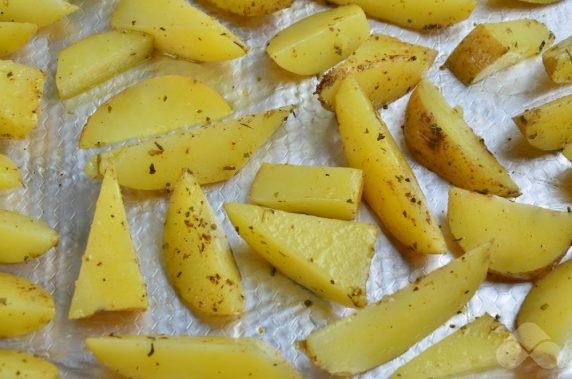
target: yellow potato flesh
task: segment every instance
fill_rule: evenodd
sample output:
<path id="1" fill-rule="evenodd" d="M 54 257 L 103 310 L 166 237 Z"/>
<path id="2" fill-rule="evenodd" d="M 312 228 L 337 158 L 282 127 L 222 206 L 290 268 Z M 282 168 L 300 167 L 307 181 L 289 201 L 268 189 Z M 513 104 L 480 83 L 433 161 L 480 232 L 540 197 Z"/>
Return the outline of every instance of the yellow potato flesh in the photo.
<path id="1" fill-rule="evenodd" d="M 254 1 L 250 0 L 207 0 L 211 3 L 222 9 L 239 15 L 251 17 L 267 15 L 288 7 L 292 4 L 294 0 L 258 0 Z"/>
<path id="2" fill-rule="evenodd" d="M 249 196 L 250 202 L 272 208 L 297 213 L 304 213 L 323 217 L 350 220 L 355 218 L 360 205 L 363 185 L 363 174 L 361 170 L 349 168 L 332 167 L 282 165 L 264 163 L 258 172 L 252 185 Z"/>
<path id="3" fill-rule="evenodd" d="M 88 317 L 100 311 L 145 310 L 148 303 L 144 280 L 139 268 L 137 255 L 133 247 L 119 186 L 114 171 L 110 167 L 105 174 L 90 231 L 86 249 L 83 256 L 79 276 L 76 282 L 69 312 L 69 319 L 78 319 Z"/>
<path id="4" fill-rule="evenodd" d="M 52 364 L 38 357 L 25 353 L 13 350 L 0 349 L 0 379 L 12 379 L 16 378 L 29 379 L 57 379 L 60 377 L 58 368 Z"/>
<path id="5" fill-rule="evenodd" d="M 247 204 L 227 203 L 225 208 L 230 219 L 239 234 L 258 254 L 291 279 L 319 295 L 349 307 L 362 307 L 367 305 L 366 283 L 369 275 L 370 262 L 374 252 L 374 246 L 378 230 L 371 225 L 345 221 L 322 218 L 279 211 Z"/>
<path id="6" fill-rule="evenodd" d="M 345 154 L 350 166 L 364 171 L 364 198 L 391 234 L 410 250 L 420 253 L 444 253 L 448 250 L 438 225 L 427 207 L 427 202 L 415 176 L 389 131 L 356 81 L 350 75 L 341 85 L 336 97 L 336 114 Z"/>
<path id="7" fill-rule="evenodd" d="M 357 312 L 351 316 L 341 319 L 310 335 L 300 345 L 314 364 L 334 375 L 347 376 L 361 373 L 391 360 L 402 354 L 414 344 L 429 334 L 460 310 L 471 298 L 485 279 L 488 266 L 488 245 L 484 245 L 455 260 L 395 293 L 385 297 L 377 303 Z"/>
<path id="8" fill-rule="evenodd" d="M 546 71 L 549 76 L 555 83 L 560 84 L 568 83 L 572 82 L 572 37 L 569 37 L 545 52 L 542 57 L 544 66 Z"/>
<path id="9" fill-rule="evenodd" d="M 88 148 L 107 145 L 131 139 L 147 137 L 168 132 L 173 130 L 205 123 L 222 118 L 231 113 L 232 109 L 218 92 L 200 81 L 177 75 L 167 75 L 149 79 L 137 84 L 118 94 L 99 107 L 96 111 L 88 120 L 81 134 L 79 143 L 81 148 Z"/>
<path id="10" fill-rule="evenodd" d="M 571 162 L 572 160 L 572 144 L 567 144 L 569 145 L 566 145 L 563 151 L 564 156 L 570 160 Z"/>
<path id="11" fill-rule="evenodd" d="M 271 39 L 267 47 L 266 52 L 279 66 L 288 71 L 301 75 L 311 75 L 320 73 L 340 62 L 346 58 L 368 39 L 370 31 L 369 24 L 363 11 L 359 6 L 350 5 L 312 15 L 296 23 L 281 31 Z"/>
<path id="12" fill-rule="evenodd" d="M 21 22 L 33 23 L 41 27 L 51 24 L 60 19 L 78 10 L 79 7 L 62 0 L 8 0 L 6 1 L 0 1 L 0 21 Z"/>
<path id="13" fill-rule="evenodd" d="M 53 319 L 55 312 L 55 305 L 50 294 L 40 287 L 26 279 L 9 274 L 0 272 L 0 338 L 20 336 L 42 328 Z"/>
<path id="14" fill-rule="evenodd" d="M 15 163 L 6 156 L 0 154 L 0 190 L 14 187 L 18 187 L 22 185 L 21 179 L 21 175 L 19 170 Z"/>
<path id="15" fill-rule="evenodd" d="M 163 379 L 167 378 L 188 379 L 204 378 L 219 379 L 300 379 L 299 375 L 276 351 L 263 341 L 247 338 L 233 339 L 235 338 L 214 336 L 206 337 L 189 337 L 159 336 L 155 337 L 141 336 L 114 336 L 112 337 L 98 337 L 85 339 L 87 347 L 103 365 L 126 377 L 134 379 Z"/>
<path id="16" fill-rule="evenodd" d="M 10 54 L 18 49 L 31 39 L 35 34 L 39 26 L 31 23 L 9 22 L 0 22 L 0 57 Z"/>

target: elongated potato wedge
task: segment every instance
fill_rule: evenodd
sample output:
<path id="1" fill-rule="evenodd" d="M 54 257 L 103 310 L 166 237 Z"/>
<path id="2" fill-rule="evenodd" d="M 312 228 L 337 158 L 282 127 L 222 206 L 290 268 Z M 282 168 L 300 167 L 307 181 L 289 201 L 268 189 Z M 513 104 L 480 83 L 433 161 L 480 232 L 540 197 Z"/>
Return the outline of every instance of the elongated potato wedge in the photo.
<path id="1" fill-rule="evenodd" d="M 0 190 L 9 188 L 18 187 L 22 185 L 21 178 L 21 174 L 18 168 L 12 160 L 6 156 L 0 154 Z"/>
<path id="2" fill-rule="evenodd" d="M 463 249 L 468 251 L 487 241 L 494 240 L 491 250 L 490 272 L 509 279 L 526 280 L 541 276 L 551 269 L 564 255 L 570 246 L 572 239 L 572 213 L 556 211 L 525 204 L 516 203 L 499 197 L 483 195 L 456 188 L 449 190 L 448 219 L 452 234 Z"/>
<path id="3" fill-rule="evenodd" d="M 542 57 L 545 70 L 554 83 L 561 84 L 572 82 L 572 37 L 570 37 L 560 42 L 545 52 Z"/>
<path id="4" fill-rule="evenodd" d="M 460 310 L 470 300 L 485 278 L 488 266 L 489 244 L 482 246 L 417 280 L 408 286 L 391 295 L 386 296 L 377 303 L 357 312 L 350 316 L 339 320 L 309 335 L 306 340 L 301 342 L 300 346 L 314 364 L 334 375 L 347 376 L 358 374 L 389 361 L 402 354 L 414 344 L 433 331 Z M 422 320 L 411 315 L 422 315 Z"/>
<path id="5" fill-rule="evenodd" d="M 247 204 L 233 203 L 225 203 L 225 209 L 230 219 L 239 234 L 258 254 L 291 279 L 319 295 L 349 307 L 364 307 L 367 303 L 366 283 L 369 276 L 370 264 L 378 231 L 371 225 L 284 212 Z"/>
<path id="6" fill-rule="evenodd" d="M 294 107 L 288 106 L 230 121 L 209 125 L 189 131 L 183 131 L 167 136 L 116 149 L 104 154 L 93 156 L 86 166 L 86 173 L 93 178 L 99 177 L 110 162 L 114 165 L 121 185 L 129 188 L 147 190 L 156 190 L 169 189 L 178 179 L 183 169 L 191 169 L 198 183 L 202 185 L 226 180 L 235 175 L 249 159 L 252 154 L 285 122 Z"/>
<path id="7" fill-rule="evenodd" d="M 56 83 L 60 99 L 65 99 L 75 96 L 128 69 L 140 63 L 151 56 L 153 48 L 153 40 L 151 36 L 142 33 L 130 31 L 111 31 L 92 35 L 76 42 L 60 51 L 58 57 L 56 77 Z"/>
<path id="8" fill-rule="evenodd" d="M 320 101 L 326 109 L 335 110 L 335 97 L 342 80 L 352 74 L 366 95 L 373 103 L 374 108 L 378 108 L 400 98 L 412 89 L 420 80 L 433 63 L 437 55 L 435 50 L 423 46 L 406 43 L 396 38 L 380 34 L 374 34 L 346 60 L 322 76 L 316 90 Z"/>
<path id="9" fill-rule="evenodd" d="M 36 34 L 38 27 L 36 24 L 15 22 L 0 22 L 0 57 L 10 54 L 20 48 Z"/>
<path id="10" fill-rule="evenodd" d="M 361 7 L 350 5 L 314 14 L 291 25 L 274 36 L 267 45 L 266 52 L 279 66 L 286 70 L 299 75 L 313 75 L 323 72 L 346 58 L 368 39 L 370 32 L 370 28 L 366 17 Z"/>
<path id="11" fill-rule="evenodd" d="M 13 0 L 11 1 L 0 1 L 0 21 L 33 23 L 41 27 L 51 24 L 64 17 L 78 10 L 78 6 L 69 3 L 63 0 Z"/>
<path id="12" fill-rule="evenodd" d="M 520 190 L 504 167 L 499 163 L 495 157 L 487 148 L 483 139 L 477 136 L 464 120 L 462 109 L 458 107 L 451 109 L 437 87 L 427 81 L 423 80 L 413 92 L 408 103 L 404 130 L 405 140 L 414 158 L 426 167 L 456 186 L 481 193 L 489 193 L 507 197 L 520 196 Z"/>
<path id="13" fill-rule="evenodd" d="M 0 349 L 0 379 L 26 378 L 33 379 L 57 379 L 60 377 L 58 368 L 44 359 L 23 352 L 12 350 Z"/>
<path id="14" fill-rule="evenodd" d="M 476 83 L 493 74 L 528 58 L 542 53 L 544 49 L 551 46 L 555 38 L 551 31 L 543 24 L 535 20 L 529 19 L 520 19 L 495 23 L 486 23 L 477 25 L 461 42 L 450 55 L 445 64 L 458 79 L 466 85 Z"/>
<path id="15" fill-rule="evenodd" d="M 184 336 L 114 336 L 112 337 L 95 337 L 86 339 L 87 347 L 103 365 L 126 377 L 134 379 L 163 379 L 167 378 L 190 379 L 200 378 L 219 379 L 301 379 L 300 375 L 283 357 L 265 342 L 249 338 L 236 338 L 217 336 L 200 337 Z"/>
<path id="16" fill-rule="evenodd" d="M 262 16 L 271 14 L 285 8 L 290 7 L 294 0 L 259 0 L 255 1 L 249 0 L 207 0 L 211 3 L 215 5 L 219 8 L 239 15 L 250 17 Z"/>
<path id="17" fill-rule="evenodd" d="M 100 106 L 88 120 L 81 134 L 79 144 L 81 148 L 88 148 L 107 145 L 131 139 L 147 137 L 168 132 L 177 129 L 202 124 L 225 117 L 230 114 L 232 110 L 221 95 L 213 89 L 202 82 L 186 77 L 175 75 L 168 75 L 151 78 L 141 82 L 123 91 Z"/>
<path id="18" fill-rule="evenodd" d="M 111 18 L 111 26 L 115 29 L 122 29 L 133 30 L 147 33 L 153 36 L 156 49 L 166 54 L 185 59 L 204 62 L 229 60 L 244 56 L 249 48 L 231 32 L 216 20 L 192 6 L 186 0 L 120 0 Z"/>
<path id="19" fill-rule="evenodd" d="M 392 235 L 410 250 L 420 253 L 445 253 L 447 249 L 441 230 L 427 207 L 427 202 L 413 172 L 387 128 L 354 78 L 349 76 L 342 83 L 337 93 L 336 114 L 346 157 L 350 166 L 364 171 L 364 197 L 366 201 Z"/>
<path id="20" fill-rule="evenodd" d="M 206 197 L 190 172 L 185 171 L 177 183 L 172 193 L 166 218 L 163 239 L 163 251 L 167 273 L 171 283 L 183 301 L 194 313 L 208 320 L 213 318 L 228 320 L 240 317 L 244 311 L 244 296 L 241 284 L 241 278 L 225 235 Z"/>
<path id="21" fill-rule="evenodd" d="M 139 268 L 137 255 L 133 247 L 119 186 L 113 170 L 110 166 L 106 171 L 97 203 L 95 213 L 92 224 L 78 279 L 75 284 L 75 290 L 73 295 L 69 312 L 69 319 L 76 319 L 85 318 L 102 311 L 132 311 L 146 310 L 148 303 L 145 284 Z"/>
<path id="22" fill-rule="evenodd" d="M 0 338 L 20 336 L 42 328 L 53 319 L 55 312 L 55 305 L 51 296 L 47 291 L 26 279 L 6 273 L 0 272 Z"/>

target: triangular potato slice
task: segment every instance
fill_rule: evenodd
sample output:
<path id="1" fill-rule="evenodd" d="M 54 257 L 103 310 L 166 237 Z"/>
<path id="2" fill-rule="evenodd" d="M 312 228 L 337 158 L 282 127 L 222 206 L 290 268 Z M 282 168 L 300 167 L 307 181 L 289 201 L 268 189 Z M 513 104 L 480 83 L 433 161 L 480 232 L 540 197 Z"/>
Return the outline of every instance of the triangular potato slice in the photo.
<path id="1" fill-rule="evenodd" d="M 78 6 L 69 3 L 63 0 L 16 0 L 14 1 L 0 1 L 0 21 L 17 22 L 24 22 L 36 24 L 40 27 L 51 24 L 64 17 L 78 10 Z"/>
<path id="2" fill-rule="evenodd" d="M 18 187 L 22 185 L 21 178 L 21 174 L 18 168 L 15 164 L 11 159 L 4 155 L 0 154 L 0 189 L 5 189 L 9 188 Z"/>
<path id="3" fill-rule="evenodd" d="M 108 168 L 102 184 L 90 232 L 79 275 L 76 284 L 69 312 L 69 319 L 78 319 L 88 317 L 100 311 L 145 310 L 148 303 L 145 284 L 139 268 L 137 255 L 133 247 L 119 186 L 113 168 Z"/>
<path id="4" fill-rule="evenodd" d="M 36 24 L 31 23 L 9 22 L 0 22 L 0 57 L 10 54 L 18 49 L 31 39 L 37 31 L 38 27 Z"/>
<path id="5" fill-rule="evenodd" d="M 258 254 L 291 279 L 319 295 L 349 307 L 362 307 L 367 305 L 366 283 L 369 275 L 370 264 L 378 231 L 372 225 L 285 212 L 252 205 L 236 203 L 226 203 L 225 208 L 230 220 L 240 235 Z"/>
<path id="6" fill-rule="evenodd" d="M 33 355 L 18 351 L 12 350 L 0 349 L 0 377 L 3 379 L 17 378 L 42 379 L 59 379 L 60 377 L 58 368 L 54 365 L 45 360 Z"/>

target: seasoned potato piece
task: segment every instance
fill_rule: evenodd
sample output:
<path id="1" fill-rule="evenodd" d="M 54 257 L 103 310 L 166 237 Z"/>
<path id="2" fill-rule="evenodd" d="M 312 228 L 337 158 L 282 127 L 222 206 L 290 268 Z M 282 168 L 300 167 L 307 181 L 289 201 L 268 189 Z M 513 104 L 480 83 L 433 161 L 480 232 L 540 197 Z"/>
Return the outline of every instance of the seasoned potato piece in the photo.
<path id="1" fill-rule="evenodd" d="M 0 338 L 20 336 L 42 328 L 53 319 L 55 312 L 55 305 L 53 300 L 49 293 L 42 288 L 24 278 L 5 273 L 0 272 Z M 0 369 L 2 364 L 0 359 Z"/>
<path id="2" fill-rule="evenodd" d="M 169 75 L 151 78 L 141 82 L 123 91 L 100 106 L 88 120 L 81 134 L 79 143 L 81 148 L 88 148 L 107 145 L 126 140 L 151 136 L 168 132 L 177 129 L 207 123 L 227 116 L 232 110 L 221 95 L 213 89 L 202 82 L 186 77 L 175 75 Z"/>
<path id="3" fill-rule="evenodd" d="M 572 95 L 569 95 L 532 109 L 527 110 L 523 113 L 513 118 L 513 120 L 531 145 L 539 149 L 548 151 L 561 149 L 567 144 L 572 142 Z"/>
<path id="4" fill-rule="evenodd" d="M 387 128 L 354 78 L 350 75 L 341 84 L 337 94 L 336 107 L 336 114 L 346 157 L 351 167 L 362 169 L 364 173 L 364 196 L 366 201 L 392 235 L 410 250 L 420 253 L 445 253 L 447 249 L 441 230 L 428 209 L 426 200 L 413 172 Z"/>
<path id="5" fill-rule="evenodd" d="M 312 75 L 320 73 L 340 62 L 346 58 L 368 39 L 370 32 L 370 28 L 366 17 L 361 7 L 350 5 L 323 12 L 314 14 L 291 25 L 274 36 L 267 45 L 266 52 L 279 66 L 286 70 L 299 75 Z"/>
<path id="6" fill-rule="evenodd" d="M 181 132 L 113 150 L 93 157 L 86 166 L 86 173 L 93 178 L 99 177 L 105 170 L 109 162 L 115 166 L 120 185 L 130 188 L 146 190 L 156 190 L 169 189 L 178 179 L 183 169 L 190 169 L 200 185 L 224 181 L 235 175 L 248 161 L 252 154 L 269 139 L 272 134 L 285 122 L 294 107 L 289 106 L 247 116 L 238 119 L 205 126 L 194 130 Z"/>
<path id="7" fill-rule="evenodd" d="M 41 27 L 51 24 L 64 17 L 78 10 L 80 8 L 63 0 L 6 0 L 0 2 L 0 21 L 19 22 L 33 23 Z"/>
<path id="8" fill-rule="evenodd" d="M 142 62 L 151 55 L 153 48 L 153 40 L 151 36 L 139 32 L 123 31 L 111 31 L 89 36 L 74 43 L 59 52 L 56 76 L 56 83 L 60 98 L 65 99 L 75 96 L 120 73 Z"/>
<path id="9" fill-rule="evenodd" d="M 424 74 L 433 63 L 437 55 L 435 50 L 418 45 L 410 44 L 389 36 L 378 34 L 374 34 L 345 61 L 332 69 L 321 78 L 316 90 L 320 101 L 326 109 L 335 110 L 335 96 L 343 79 L 352 74 L 366 95 L 373 103 L 374 108 L 378 108 L 400 98 L 408 92 L 420 81 Z"/>
<path id="10" fill-rule="evenodd" d="M 231 32 L 216 20 L 192 6 L 186 0 L 120 0 L 111 18 L 111 26 L 115 29 L 122 29 L 133 30 L 148 33 L 154 37 L 155 48 L 166 54 L 176 56 L 180 58 L 204 62 L 229 60 L 244 56 L 249 48 Z"/>
<path id="11" fill-rule="evenodd" d="M 21 64 L 8 60 L 0 60 L 0 92 L 0 137 L 14 138 L 21 139 L 27 136 L 30 132 L 37 124 L 41 98 L 43 93 L 44 73 L 36 68 Z M 0 8 L 2 3 L 0 0 Z"/>
<path id="12" fill-rule="evenodd" d="M 309 335 L 306 340 L 300 342 L 300 346 L 315 365 L 334 375 L 347 376 L 359 374 L 391 360 L 402 354 L 414 344 L 429 334 L 460 310 L 472 297 L 487 276 L 489 243 L 478 248 L 421 278 L 395 293 L 385 297 L 377 303 L 357 312 L 350 316 L 339 320 Z"/>
<path id="13" fill-rule="evenodd" d="M 6 156 L 0 154 L 0 190 L 14 187 L 18 187 L 22 185 L 21 179 L 21 175 L 19 170 L 15 163 Z"/>
<path id="14" fill-rule="evenodd" d="M 546 71 L 549 76 L 555 83 L 560 84 L 568 83 L 572 82 L 572 37 L 569 37 L 551 48 L 544 53 L 542 57 L 544 66 Z"/>
<path id="15" fill-rule="evenodd" d="M 92 224 L 78 279 L 75 284 L 75 290 L 73 295 L 69 312 L 69 319 L 78 319 L 88 317 L 100 311 L 145 310 L 148 304 L 144 280 L 139 268 L 137 255 L 133 247 L 119 186 L 113 169 L 109 167 L 106 171 L 97 203 L 95 213 Z"/>
<path id="16" fill-rule="evenodd" d="M 437 87 L 427 81 L 423 80 L 414 91 L 409 100 L 404 127 L 405 139 L 410 151 L 416 160 L 454 185 L 481 193 L 490 193 L 507 197 L 520 196 L 520 189 L 514 182 L 507 171 L 487 148 L 483 139 L 477 136 L 464 120 L 462 109 L 458 107 L 451 109 Z"/>
<path id="17" fill-rule="evenodd" d="M 369 275 L 370 264 L 378 231 L 371 225 L 360 223 L 322 218 L 279 211 L 247 204 L 227 203 L 225 208 L 230 219 L 237 231 L 256 252 L 288 277 L 317 294 L 349 307 L 364 307 L 367 303 L 366 283 Z"/>
<path id="18" fill-rule="evenodd" d="M 285 8 L 290 7 L 294 0 L 255 0 L 257 1 L 249 0 L 207 0 L 211 3 L 224 10 L 240 15 L 249 17 L 262 16 L 270 14 Z"/>
<path id="19" fill-rule="evenodd" d="M 0 57 L 6 55 L 10 54 L 18 49 L 31 39 L 36 34 L 38 27 L 36 24 L 15 22 L 0 22 Z"/>
<path id="20" fill-rule="evenodd" d="M 0 349 L 0 379 L 11 379 L 15 378 L 30 379 L 57 379 L 60 377 L 58 368 L 44 359 L 25 353 L 13 350 Z"/>
<path id="21" fill-rule="evenodd" d="M 543 24 L 535 20 L 527 19 L 522 19 L 495 23 L 486 23 L 477 25 L 461 42 L 450 55 L 445 64 L 458 79 L 466 85 L 476 83 L 493 74 L 517 63 L 525 59 L 542 53 L 544 49 L 552 45 L 555 38 L 551 31 Z"/>
<path id="22" fill-rule="evenodd" d="M 163 379 L 167 378 L 188 379 L 204 378 L 219 379 L 300 379 L 300 376 L 284 358 L 264 341 L 247 338 L 236 338 L 217 336 L 196 337 L 191 336 L 113 336 L 111 337 L 95 337 L 86 339 L 87 347 L 103 365 L 126 377 L 134 379 Z"/>
<path id="23" fill-rule="evenodd" d="M 448 219 L 452 234 L 464 250 L 468 251 L 487 241 L 494 240 L 491 250 L 490 272 L 507 278 L 527 280 L 544 274 L 564 256 L 572 242 L 572 213 L 555 211 L 535 206 L 517 203 L 495 196 L 487 196 L 460 189 L 449 189 Z"/>

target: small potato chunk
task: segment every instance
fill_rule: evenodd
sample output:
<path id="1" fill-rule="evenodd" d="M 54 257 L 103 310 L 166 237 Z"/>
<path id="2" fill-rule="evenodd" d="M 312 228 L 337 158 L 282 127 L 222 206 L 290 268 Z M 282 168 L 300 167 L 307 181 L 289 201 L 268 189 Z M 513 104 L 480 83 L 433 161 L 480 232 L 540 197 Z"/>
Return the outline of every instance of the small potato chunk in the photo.
<path id="1" fill-rule="evenodd" d="M 22 186 L 21 175 L 19 170 L 15 163 L 6 156 L 0 154 L 0 190 L 5 189 Z"/>
<path id="2" fill-rule="evenodd" d="M 78 41 L 59 52 L 56 76 L 56 84 L 60 98 L 65 99 L 75 96 L 119 74 L 149 58 L 153 49 L 153 40 L 151 36 L 139 32 L 123 31 L 112 31 L 93 35 Z"/>
<path id="3" fill-rule="evenodd" d="M 420 80 L 433 63 L 437 55 L 435 50 L 418 45 L 410 44 L 389 36 L 375 33 L 346 60 L 325 74 L 318 85 L 316 91 L 323 106 L 329 110 L 335 110 L 335 97 L 341 83 L 345 77 L 352 74 L 376 109 L 401 97 L 411 90 Z"/>
<path id="4" fill-rule="evenodd" d="M 22 352 L 11 350 L 0 349 L 0 379 L 11 379 L 15 378 L 30 379 L 56 379 L 60 378 L 58 368 L 44 359 Z"/>
<path id="5" fill-rule="evenodd" d="M 554 83 L 561 84 L 572 82 L 572 37 L 569 37 L 551 48 L 544 53 L 542 57 L 544 66 L 547 73 Z"/>
<path id="6" fill-rule="evenodd" d="M 111 167 L 106 170 L 89 235 L 86 249 L 83 257 L 79 276 L 76 282 L 69 312 L 69 319 L 76 319 L 85 318 L 101 311 L 138 311 L 147 309 L 148 304 L 145 284 L 139 268 L 137 255 L 133 247 L 120 190 L 115 173 Z"/>
<path id="7" fill-rule="evenodd" d="M 0 137 L 24 139 L 37 124 L 41 98 L 43 93 L 44 73 L 36 68 L 21 64 L 8 60 L 0 60 L 0 108 Z M 0 9 L 2 3 L 0 0 Z"/>
<path id="8" fill-rule="evenodd" d="M 252 17 L 268 15 L 285 8 L 290 7 L 294 0 L 255 0 L 257 1 L 249 0 L 207 0 L 211 3 L 221 9 L 243 16 Z"/>
<path id="9" fill-rule="evenodd" d="M 477 136 L 464 120 L 462 111 L 459 107 L 453 108 L 449 106 L 437 87 L 424 79 L 413 92 L 408 104 L 404 129 L 405 139 L 411 153 L 416 160 L 454 185 L 477 192 L 494 194 L 507 197 L 520 196 L 520 189 L 514 182 L 507 171 L 487 148 L 483 139 Z"/>
<path id="10" fill-rule="evenodd" d="M 554 35 L 543 23 L 530 19 L 522 19 L 495 23 L 486 23 L 477 25 L 461 42 L 450 55 L 445 64 L 458 79 L 466 85 L 474 84 L 495 73 L 524 60 L 542 53 L 544 49 L 550 47 L 554 41 Z"/>
<path id="11" fill-rule="evenodd" d="M 264 163 L 258 172 L 252 185 L 249 196 L 250 202 L 267 207 L 297 213 L 304 213 L 322 217 L 352 220 L 356 217 L 361 201 L 363 185 L 363 174 L 361 170 L 349 168 L 285 165 Z"/>
<path id="12" fill-rule="evenodd" d="M 36 34 L 38 27 L 37 25 L 31 23 L 9 22 L 0 22 L 0 57 L 10 54 L 20 48 Z"/>
<path id="13" fill-rule="evenodd" d="M 246 204 L 226 203 L 225 208 L 230 220 L 240 235 L 257 253 L 289 278 L 319 295 L 349 307 L 363 307 L 367 305 L 366 283 L 369 276 L 370 264 L 378 231 L 373 225 L 317 217 L 291 213 Z"/>
<path id="14" fill-rule="evenodd" d="M 188 336 L 113 336 L 88 338 L 85 342 L 88 348 L 102 364 L 123 376 L 134 379 L 164 379 L 168 378 L 187 379 L 207 378 L 216 379 L 302 379 L 295 369 L 276 351 L 264 341 L 247 338 L 236 338 L 217 336 L 198 337 Z"/>
<path id="15" fill-rule="evenodd" d="M 375 110 L 356 80 L 350 75 L 341 84 L 336 97 L 336 114 L 345 154 L 350 166 L 364 171 L 364 196 L 366 201 L 390 233 L 407 248 L 417 253 L 445 253 L 447 249 L 442 232 L 427 206 L 427 202 L 414 174 L 388 129 Z"/>
<path id="16" fill-rule="evenodd" d="M 81 148 L 89 148 L 103 146 L 131 139 L 147 137 L 168 132 L 173 130 L 207 123 L 213 120 L 220 119 L 230 114 L 232 110 L 221 95 L 212 88 L 202 82 L 186 77 L 175 75 L 167 75 L 144 80 L 113 97 L 98 108 L 94 114 L 90 116 L 81 134 L 79 144 Z"/>
<path id="17" fill-rule="evenodd" d="M 361 7 L 350 5 L 315 14 L 299 21 L 280 32 L 269 41 L 266 52 L 281 68 L 299 75 L 312 75 L 320 73 L 340 62 L 346 58 L 368 39 L 370 32 L 370 28 L 366 17 Z"/>
<path id="18" fill-rule="evenodd" d="M 33 23 L 41 27 L 51 24 L 64 17 L 78 10 L 79 7 L 62 0 L 6 0 L 0 2 L 0 21 L 19 22 Z"/>
<path id="19" fill-rule="evenodd" d="M 538 149 L 550 151 L 560 149 L 572 141 L 572 95 L 569 95 L 532 109 L 527 110 L 523 113 L 513 118 L 513 120 L 530 144 Z"/>
<path id="20" fill-rule="evenodd" d="M 53 319 L 55 312 L 55 305 L 51 296 L 47 291 L 26 279 L 6 273 L 0 272 L 0 338 L 14 337 L 24 335 L 42 328 Z M 2 362 L 0 358 L 0 370 L 2 366 Z"/>
<path id="21" fill-rule="evenodd" d="M 156 49 L 166 54 L 189 60 L 204 62 L 231 60 L 245 55 L 248 50 L 247 46 L 230 31 L 216 20 L 192 6 L 185 0 L 120 0 L 111 18 L 111 26 L 115 29 L 124 29 L 144 32 L 153 36 Z"/>
<path id="22" fill-rule="evenodd" d="M 306 340 L 300 342 L 300 346 L 316 366 L 336 376 L 347 376 L 359 374 L 391 360 L 404 353 L 414 344 L 432 332 L 460 310 L 472 297 L 486 277 L 488 265 L 488 252 L 490 243 L 478 248 L 421 278 L 395 293 L 385 297 L 378 302 L 345 318 L 338 320 L 308 336 Z"/>
<path id="23" fill-rule="evenodd" d="M 541 276 L 550 270 L 564 255 L 570 246 L 572 239 L 572 213 L 556 211 L 525 204 L 516 203 L 499 197 L 483 195 L 456 188 L 449 191 L 448 219 L 451 231 L 456 240 L 464 250 L 468 251 L 487 241 L 494 240 L 491 250 L 490 273 L 515 280 L 527 280 Z"/>

